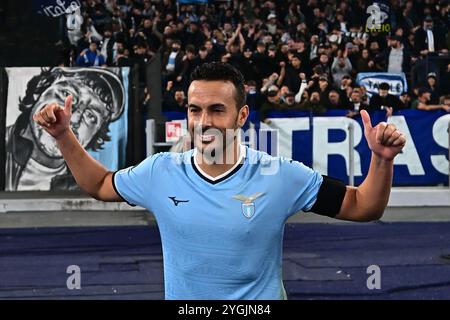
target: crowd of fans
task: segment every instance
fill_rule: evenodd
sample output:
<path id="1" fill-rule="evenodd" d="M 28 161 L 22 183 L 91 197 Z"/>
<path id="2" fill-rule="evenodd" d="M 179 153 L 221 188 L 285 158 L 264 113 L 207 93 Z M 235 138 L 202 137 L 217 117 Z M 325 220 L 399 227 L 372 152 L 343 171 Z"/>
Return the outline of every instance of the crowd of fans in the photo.
<path id="1" fill-rule="evenodd" d="M 83 0 L 81 9 L 66 16 L 67 38 L 71 46 L 70 53 L 63 56 L 62 65 L 92 66 L 129 66 L 138 65 L 140 81 L 146 91 L 145 66 L 156 55 L 161 55 L 161 77 L 163 92 L 163 111 L 184 111 L 190 73 L 199 65 L 206 62 L 219 61 L 230 63 L 242 72 L 246 82 L 247 102 L 251 110 L 259 110 L 263 120 L 270 111 L 301 110 L 320 114 L 329 109 L 348 109 L 348 116 L 356 116 L 361 109 L 386 111 L 388 115 L 403 108 L 416 108 L 426 110 L 443 109 L 450 112 L 450 59 L 446 60 L 450 43 L 450 2 L 438 0 L 394 0 L 389 2 L 390 16 L 386 23 L 390 29 L 377 32 L 366 28 L 368 16 L 366 10 L 374 1 L 291 0 L 251 1 L 211 1 L 207 4 L 181 4 L 173 0 Z M 379 94 L 369 98 L 365 88 L 355 82 L 358 72 L 379 72 L 406 73 L 410 90 L 399 97 L 389 94 L 389 83 L 379 85 Z"/>

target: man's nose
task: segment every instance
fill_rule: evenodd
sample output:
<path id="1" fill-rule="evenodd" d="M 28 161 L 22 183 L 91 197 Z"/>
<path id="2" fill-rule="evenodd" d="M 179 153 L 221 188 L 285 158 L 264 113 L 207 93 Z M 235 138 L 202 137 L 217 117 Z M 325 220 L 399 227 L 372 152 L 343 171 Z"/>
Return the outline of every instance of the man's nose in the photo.
<path id="1" fill-rule="evenodd" d="M 203 111 L 201 115 L 199 121 L 199 125 L 203 127 L 206 127 L 211 126 L 211 118 L 208 112 L 207 111 Z"/>
<path id="2" fill-rule="evenodd" d="M 72 116 L 70 121 L 72 125 L 72 127 L 77 128 L 79 127 L 80 122 L 82 114 L 81 110 L 80 109 L 76 109 L 78 110 L 73 111 Z"/>

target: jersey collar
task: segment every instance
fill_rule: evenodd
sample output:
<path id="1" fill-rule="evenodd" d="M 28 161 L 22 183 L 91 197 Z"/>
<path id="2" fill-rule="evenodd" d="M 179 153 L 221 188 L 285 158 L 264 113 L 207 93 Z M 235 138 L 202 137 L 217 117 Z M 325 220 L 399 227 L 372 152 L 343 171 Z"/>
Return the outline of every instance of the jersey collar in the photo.
<path id="1" fill-rule="evenodd" d="M 212 177 L 203 171 L 198 164 L 196 158 L 197 150 L 195 148 L 191 158 L 191 162 L 194 170 L 201 178 L 212 184 L 216 184 L 230 177 L 235 173 L 242 167 L 244 163 L 244 159 L 246 158 L 246 147 L 240 143 L 239 148 L 239 156 L 238 161 L 234 165 L 234 166 L 222 174 L 216 177 Z"/>

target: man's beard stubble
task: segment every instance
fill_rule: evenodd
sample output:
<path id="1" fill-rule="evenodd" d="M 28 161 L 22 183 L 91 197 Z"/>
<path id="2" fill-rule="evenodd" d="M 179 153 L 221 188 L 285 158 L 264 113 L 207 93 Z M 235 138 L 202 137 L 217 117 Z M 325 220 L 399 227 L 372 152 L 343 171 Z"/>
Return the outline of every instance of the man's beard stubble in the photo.
<path id="1" fill-rule="evenodd" d="M 212 127 L 198 129 L 194 127 L 194 132 L 190 134 L 194 139 L 194 146 L 201 155 L 201 159 L 205 161 L 208 164 L 228 164 L 232 164 L 236 161 L 234 144 L 239 139 L 237 139 L 240 132 L 240 126 L 239 126 L 236 117 L 235 124 L 232 129 L 226 129 L 222 130 Z M 214 137 L 214 139 L 211 143 L 207 143 L 204 147 L 204 143 L 199 136 L 201 132 L 201 136 L 210 135 Z M 201 131 L 199 133 L 195 130 Z"/>

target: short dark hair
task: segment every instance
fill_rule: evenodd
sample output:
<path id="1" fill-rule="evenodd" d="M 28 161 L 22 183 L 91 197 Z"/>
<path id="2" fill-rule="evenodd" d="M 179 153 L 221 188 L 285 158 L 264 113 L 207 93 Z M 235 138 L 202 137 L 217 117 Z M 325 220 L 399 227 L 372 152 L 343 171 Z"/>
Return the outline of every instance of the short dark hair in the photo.
<path id="1" fill-rule="evenodd" d="M 235 96 L 236 106 L 238 110 L 245 105 L 246 101 L 246 97 L 244 83 L 244 77 L 236 68 L 229 64 L 220 62 L 212 62 L 210 63 L 205 63 L 199 66 L 192 72 L 191 77 L 191 81 L 199 80 L 210 81 L 226 81 L 230 82 L 234 85 L 235 89 Z"/>
<path id="2" fill-rule="evenodd" d="M 186 46 L 185 51 L 188 53 L 194 53 L 195 55 L 196 51 L 195 46 L 190 44 Z"/>
<path id="3" fill-rule="evenodd" d="M 428 88 L 424 87 L 422 87 L 418 89 L 418 96 L 420 97 L 424 95 L 425 93 L 429 93 L 431 92 Z"/>
<path id="4" fill-rule="evenodd" d="M 301 54 L 300 54 L 296 52 L 295 54 L 294 52 L 292 59 L 295 58 L 299 60 L 301 62 L 302 62 L 302 58 Z"/>
<path id="5" fill-rule="evenodd" d="M 380 84 L 379 87 L 380 90 L 389 90 L 390 88 L 389 84 L 385 82 L 384 82 Z"/>

